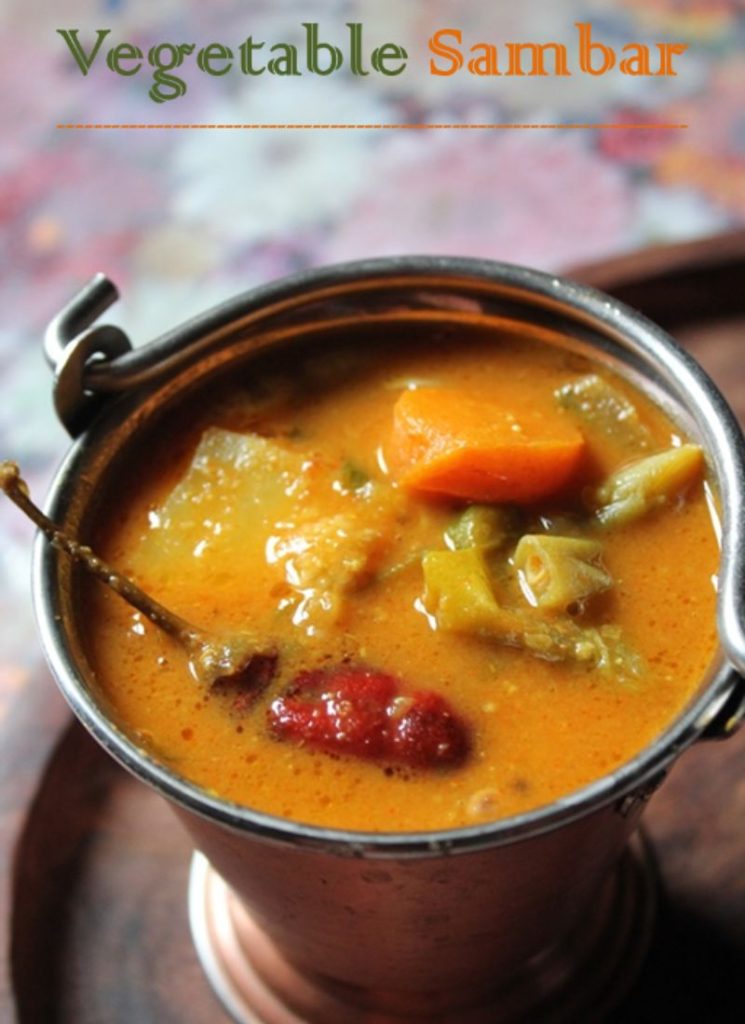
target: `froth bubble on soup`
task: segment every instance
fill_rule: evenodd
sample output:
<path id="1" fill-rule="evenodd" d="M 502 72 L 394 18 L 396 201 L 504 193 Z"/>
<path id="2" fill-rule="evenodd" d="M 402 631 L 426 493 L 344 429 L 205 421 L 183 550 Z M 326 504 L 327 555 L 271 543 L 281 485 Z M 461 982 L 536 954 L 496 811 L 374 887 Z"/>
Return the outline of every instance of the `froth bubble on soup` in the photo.
<path id="1" fill-rule="evenodd" d="M 362 346 L 347 345 L 266 357 L 241 366 L 164 415 L 118 470 L 99 517 L 95 539 L 107 559 L 183 617 L 221 635 L 247 630 L 267 641 L 242 678 L 200 686 L 175 643 L 96 582 L 82 581 L 85 642 L 100 697 L 124 732 L 168 767 L 213 794 L 264 812 L 316 825 L 378 831 L 415 831 L 473 825 L 542 806 L 618 768 L 651 742 L 679 713 L 703 679 L 716 651 L 715 594 L 718 548 L 702 453 L 654 402 L 604 364 L 546 339 L 507 333 L 483 340 L 435 338 Z"/>

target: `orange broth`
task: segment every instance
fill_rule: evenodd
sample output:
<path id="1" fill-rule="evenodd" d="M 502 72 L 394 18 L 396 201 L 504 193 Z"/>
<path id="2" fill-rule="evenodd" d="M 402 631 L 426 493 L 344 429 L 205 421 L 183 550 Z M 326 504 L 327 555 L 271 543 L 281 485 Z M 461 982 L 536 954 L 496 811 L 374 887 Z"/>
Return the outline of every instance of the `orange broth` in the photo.
<path id="1" fill-rule="evenodd" d="M 193 680 L 181 649 L 98 583 L 85 583 L 87 648 L 94 675 L 115 720 L 139 744 L 177 773 L 227 800 L 308 824 L 378 831 L 447 829 L 516 814 L 546 804 L 612 771 L 645 747 L 671 722 L 698 688 L 716 651 L 715 584 L 719 552 L 704 482 L 699 478 L 683 495 L 627 525 L 602 531 L 603 561 L 614 586 L 588 603 L 579 617 L 587 626 L 615 623 L 645 666 L 638 679 L 616 679 L 585 665 L 552 661 L 482 636 L 444 631 L 423 605 L 422 551 L 445 548 L 444 534 L 464 502 L 408 493 L 390 474 L 393 407 L 405 387 L 454 388 L 512 409 L 572 418 L 557 406 L 554 391 L 584 373 L 595 373 L 632 401 L 656 451 L 681 442 L 681 432 L 648 397 L 600 364 L 555 345 L 507 335 L 496 344 L 460 343 L 383 347 L 377 356 L 323 353 L 251 367 L 209 390 L 162 424 L 147 444 L 147 458 L 120 475 L 96 536 L 103 555 L 166 605 L 207 630 L 250 630 L 279 640 L 278 675 L 250 709 L 238 714 L 230 701 Z M 462 766 L 419 770 L 324 752 L 274 738 L 266 723 L 271 699 L 301 670 L 340 664 L 344 659 L 393 674 L 410 690 L 429 689 L 443 695 L 470 729 L 471 751 Z M 254 472 L 212 469 L 180 502 L 169 497 L 184 479 L 204 431 L 212 427 L 262 437 L 279 459 Z M 574 419 L 585 437 L 588 455 L 575 491 L 535 503 L 522 513 L 534 530 L 541 517 L 582 516 L 579 493 L 630 459 L 619 441 Z M 305 589 L 293 585 L 292 540 L 313 524 L 333 519 L 343 545 Z M 510 544 L 501 556 L 509 568 Z"/>

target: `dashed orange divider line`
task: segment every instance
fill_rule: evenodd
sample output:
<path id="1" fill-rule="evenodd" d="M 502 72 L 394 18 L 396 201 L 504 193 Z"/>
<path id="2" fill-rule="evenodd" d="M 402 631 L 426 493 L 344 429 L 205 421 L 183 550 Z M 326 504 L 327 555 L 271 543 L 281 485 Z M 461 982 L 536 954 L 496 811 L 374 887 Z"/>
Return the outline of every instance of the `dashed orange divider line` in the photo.
<path id="1" fill-rule="evenodd" d="M 688 128 L 687 124 L 667 123 L 376 123 L 58 123 L 55 128 L 63 130 L 138 130 L 142 129 L 177 130 L 209 130 L 220 129 L 243 130 L 397 130 L 431 130 L 442 129 L 461 130 L 572 129 L 679 130 Z"/>

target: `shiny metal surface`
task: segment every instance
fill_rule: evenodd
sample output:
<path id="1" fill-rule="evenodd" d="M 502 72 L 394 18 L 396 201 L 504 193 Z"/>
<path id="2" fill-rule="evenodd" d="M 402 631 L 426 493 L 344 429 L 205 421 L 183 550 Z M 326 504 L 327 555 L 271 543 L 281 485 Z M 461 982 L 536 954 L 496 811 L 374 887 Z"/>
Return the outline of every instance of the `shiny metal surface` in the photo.
<path id="1" fill-rule="evenodd" d="M 305 327 L 321 318 L 343 319 L 353 300 L 359 312 L 384 319 L 398 296 L 420 311 L 448 310 L 447 290 L 474 312 L 488 314 L 523 307 L 532 322 L 573 329 L 575 333 L 594 332 L 597 345 L 634 367 L 685 409 L 713 464 L 723 508 L 722 561 L 720 577 L 719 625 L 722 643 L 733 666 L 745 673 L 745 443 L 742 431 L 722 395 L 700 366 L 662 330 L 626 306 L 591 288 L 523 267 L 459 258 L 424 257 L 361 261 L 309 272 L 255 290 L 222 305 L 132 352 L 125 334 L 111 325 L 84 331 L 116 299 L 116 288 L 99 274 L 50 325 L 44 348 L 61 377 L 68 353 L 84 340 L 89 352 L 105 357 L 77 367 L 75 382 L 56 387 L 56 403 L 63 406 L 62 419 L 78 433 L 85 421 L 85 403 L 93 396 L 151 386 L 205 357 L 236 334 L 286 329 L 301 321 Z"/>
<path id="2" fill-rule="evenodd" d="M 161 412 L 213 376 L 262 351 L 317 337 L 354 337 L 364 327 L 421 323 L 465 329 L 476 322 L 497 328 L 531 323 L 537 332 L 559 333 L 580 350 L 591 350 L 643 385 L 705 449 L 710 471 L 724 511 L 719 622 L 723 653 L 686 709 L 654 743 L 616 771 L 549 805 L 512 818 L 462 829 L 404 834 L 343 831 L 293 823 L 215 798 L 152 759 L 110 721 L 99 704 L 76 619 L 75 572 L 58 554 L 39 540 L 34 557 L 35 600 L 45 652 L 61 688 L 81 721 L 117 760 L 172 801 L 199 848 L 250 909 L 252 920 L 307 979 L 325 979 L 336 995 L 409 1020 L 430 1012 L 434 1000 L 447 1012 L 488 1000 L 529 962 L 547 965 L 531 982 L 551 986 L 550 949 L 567 946 L 566 980 L 576 970 L 611 876 L 650 792 L 683 749 L 702 735 L 730 730 L 742 713 L 745 658 L 745 447 L 740 429 L 718 391 L 694 361 L 653 324 L 599 292 L 523 268 L 480 261 L 421 258 L 364 262 L 307 273 L 244 295 L 140 349 L 81 367 L 80 386 L 100 406 L 74 409 L 80 426 L 88 413 L 93 417 L 60 469 L 46 510 L 74 530 L 95 518 L 97 497 L 115 477 L 117 459 Z M 66 323 L 86 318 L 90 297 L 82 312 L 68 309 Z"/>
<path id="3" fill-rule="evenodd" d="M 482 261 L 419 258 L 362 262 L 303 274 L 238 298 L 103 368 L 90 367 L 85 386 L 95 388 L 99 379 L 136 389 L 105 409 L 72 448 L 53 485 L 47 510 L 74 526 L 83 519 L 89 499 L 134 428 L 199 380 L 237 359 L 331 326 L 351 332 L 360 322 L 386 324 L 406 316 L 429 319 L 433 324 L 479 317 L 498 325 L 522 322 L 567 333 L 579 344 L 599 351 L 655 387 L 657 396 L 704 445 L 723 505 L 723 545 L 719 625 L 738 627 L 721 633 L 723 646 L 733 662 L 722 660 L 698 698 L 652 746 L 611 775 L 538 811 L 489 825 L 449 832 L 384 837 L 300 827 L 217 800 L 150 760 L 103 716 L 87 685 L 84 655 L 69 623 L 73 617 L 69 568 L 40 540 L 35 549 L 34 590 L 45 651 L 61 688 L 84 723 L 114 756 L 174 799 L 228 824 L 252 827 L 262 834 L 312 844 L 340 841 L 351 854 L 397 855 L 403 852 L 462 850 L 539 833 L 631 792 L 660 770 L 709 727 L 744 684 L 733 666 L 745 663 L 737 641 L 742 638 L 745 513 L 745 445 L 737 423 L 716 388 L 697 364 L 656 326 L 597 291 L 527 269 Z"/>
<path id="4" fill-rule="evenodd" d="M 648 951 L 655 923 L 658 883 L 651 853 L 640 832 L 634 833 L 618 865 L 609 871 L 590 912 L 569 932 L 538 955 L 510 963 L 496 958 L 484 992 L 469 979 L 460 986 L 441 976 L 438 989 L 421 992 L 414 988 L 383 992 L 366 981 L 352 992 L 326 976 L 320 978 L 294 965 L 262 929 L 202 853 L 194 854 L 189 881 L 189 918 L 193 941 L 207 978 L 220 1001 L 239 1024 L 399 1024 L 414 1020 L 421 1024 L 515 1024 L 524 1021 L 558 1024 L 562 1022 L 601 1022 L 626 996 Z M 355 942 L 362 941 L 363 953 L 371 958 L 367 936 L 355 931 Z M 417 951 L 430 940 L 424 929 L 416 938 Z M 438 906 L 438 921 L 446 919 L 447 907 Z M 456 951 L 456 962 L 463 963 L 462 947 Z M 517 933 L 526 915 L 517 914 Z M 504 921 L 496 914 L 497 927 L 504 927 Z"/>
<path id="5" fill-rule="evenodd" d="M 45 333 L 44 346 L 45 357 L 55 374 L 53 394 L 55 409 L 61 422 L 73 437 L 80 434 L 100 406 L 100 398 L 88 387 L 87 376 L 92 366 L 103 360 L 109 363 L 132 349 L 131 343 L 122 330 L 112 325 L 92 326 L 97 318 L 118 299 L 118 290 L 103 274 L 98 274 L 84 287 L 50 323 Z"/>

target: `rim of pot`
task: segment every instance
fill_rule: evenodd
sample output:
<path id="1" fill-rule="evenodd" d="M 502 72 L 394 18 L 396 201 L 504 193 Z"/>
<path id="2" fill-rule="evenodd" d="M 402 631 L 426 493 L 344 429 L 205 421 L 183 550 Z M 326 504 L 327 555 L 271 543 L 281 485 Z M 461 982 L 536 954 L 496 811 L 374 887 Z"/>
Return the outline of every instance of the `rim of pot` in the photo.
<path id="1" fill-rule="evenodd" d="M 678 754 L 696 740 L 730 695 L 736 671 L 721 649 L 694 698 L 657 738 L 615 770 L 553 802 L 514 816 L 464 827 L 412 832 L 376 832 L 324 827 L 292 821 L 216 797 L 160 764 L 116 726 L 98 705 L 75 664 L 59 610 L 57 570 L 61 556 L 39 534 L 33 547 L 33 599 L 45 655 L 63 694 L 84 726 L 119 763 L 165 796 L 197 815 L 269 841 L 326 850 L 338 855 L 401 858 L 464 852 L 524 840 L 588 815 L 657 781 Z M 243 293 L 190 320 L 150 344 L 167 351 L 221 329 L 252 313 L 288 299 L 311 301 L 318 289 L 370 279 L 437 277 L 439 282 L 478 281 L 515 288 L 522 297 L 536 298 L 600 332 L 657 373 L 680 406 L 692 417 L 714 472 L 723 512 L 722 575 L 732 591 L 745 576 L 743 552 L 745 523 L 745 447 L 739 425 L 719 391 L 699 364 L 663 331 L 644 316 L 596 289 L 550 274 L 515 265 L 470 258 L 418 256 L 355 261 L 306 271 Z M 56 474 L 45 504 L 52 519 L 66 508 L 77 470 L 88 453 L 95 425 L 72 445 Z M 719 640 L 738 669 L 745 665 L 745 633 L 733 595 L 718 594 Z M 125 357 L 135 367 L 148 346 Z M 137 395 L 127 397 L 133 406 Z"/>

